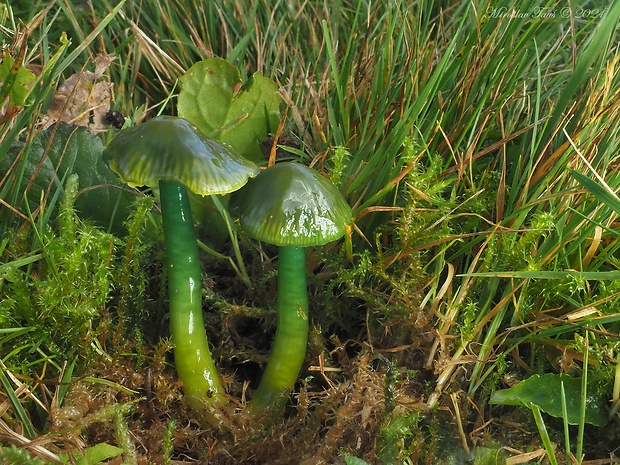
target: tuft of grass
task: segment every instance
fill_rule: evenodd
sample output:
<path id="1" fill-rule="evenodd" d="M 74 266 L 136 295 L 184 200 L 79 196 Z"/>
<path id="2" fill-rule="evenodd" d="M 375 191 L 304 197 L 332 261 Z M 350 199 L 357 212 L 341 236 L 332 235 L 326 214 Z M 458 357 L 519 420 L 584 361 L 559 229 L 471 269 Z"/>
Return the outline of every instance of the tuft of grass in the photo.
<path id="1" fill-rule="evenodd" d="M 514 350 L 506 335 L 526 329 L 532 338 L 542 329 L 535 319 L 543 315 L 555 315 L 557 319 L 548 322 L 561 334 L 571 333 L 592 314 L 564 321 L 562 314 L 579 314 L 598 293 L 587 280 L 598 272 L 614 268 L 612 256 L 617 246 L 611 210 L 575 185 L 575 181 L 565 173 L 569 167 L 586 168 L 567 139 L 561 140 L 564 134 L 570 139 L 579 137 L 585 159 L 593 162 L 599 169 L 613 165 L 618 141 L 615 136 L 618 114 L 606 67 L 616 63 L 616 51 L 594 53 L 597 47 L 609 40 L 618 17 L 618 8 L 610 10 L 597 29 L 584 24 L 583 29 L 572 31 L 578 52 L 575 67 L 593 66 L 588 73 L 580 73 L 578 78 L 568 70 L 558 72 L 558 62 L 551 52 L 558 44 L 541 40 L 551 34 L 537 38 L 532 71 L 528 74 L 533 80 L 523 82 L 524 88 L 532 85 L 531 108 L 527 118 L 505 118 L 508 123 L 520 122 L 530 129 L 500 149 L 494 159 L 488 157 L 489 152 L 483 148 L 481 152 L 489 164 L 484 168 L 480 163 L 484 158 L 472 151 L 472 159 L 464 165 L 458 181 L 472 184 L 499 168 L 492 191 L 497 193 L 493 223 L 481 229 L 479 236 L 453 249 L 446 257 L 445 267 L 458 260 L 461 275 L 457 289 L 448 306 L 449 311 L 439 326 L 441 336 L 446 338 L 460 321 L 469 321 L 465 335 L 452 351 L 452 363 L 461 360 L 468 347 L 477 346 L 469 390 L 472 395 L 499 365 L 491 361 L 502 353 L 501 344 L 508 342 L 505 350 Z M 559 272 L 573 269 L 582 272 L 593 271 L 591 275 L 541 283 L 536 278 L 544 277 L 542 270 Z M 564 92 L 578 97 L 571 109 L 570 124 L 556 116 L 568 109 Z M 456 365 L 451 365 L 440 372 L 437 394 L 448 382 Z M 473 320 L 460 312 L 472 304 L 475 308 Z M 614 291 L 599 296 L 606 303 L 615 302 Z M 592 92 L 598 94 L 604 105 L 593 108 Z M 500 271 L 509 270 L 513 279 L 506 283 Z M 552 118 L 540 121 L 548 107 Z M 514 329 L 501 333 L 507 323 L 511 323 Z M 596 307 L 605 314 L 612 314 L 613 310 Z M 547 339 L 549 345 L 565 344 Z M 485 271 L 479 279 L 474 271 Z M 606 279 L 604 273 L 595 279 Z M 517 343 L 524 344 L 528 336 Z M 516 23 L 510 20 L 509 29 Z"/>

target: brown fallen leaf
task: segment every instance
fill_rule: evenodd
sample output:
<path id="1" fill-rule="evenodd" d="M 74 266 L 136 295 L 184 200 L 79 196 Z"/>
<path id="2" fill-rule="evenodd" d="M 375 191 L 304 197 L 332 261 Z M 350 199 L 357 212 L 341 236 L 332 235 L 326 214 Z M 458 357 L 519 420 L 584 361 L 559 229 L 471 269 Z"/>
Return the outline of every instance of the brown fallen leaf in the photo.
<path id="1" fill-rule="evenodd" d="M 94 72 L 84 70 L 72 75 L 60 85 L 54 95 L 46 116 L 43 119 L 42 124 L 43 128 L 47 128 L 56 122 L 61 121 L 76 125 L 88 127 L 91 132 L 100 132 L 109 129 L 104 116 L 110 111 L 110 104 L 113 98 L 113 84 L 102 79 L 105 73 L 114 59 L 115 55 L 98 55 L 94 60 Z"/>

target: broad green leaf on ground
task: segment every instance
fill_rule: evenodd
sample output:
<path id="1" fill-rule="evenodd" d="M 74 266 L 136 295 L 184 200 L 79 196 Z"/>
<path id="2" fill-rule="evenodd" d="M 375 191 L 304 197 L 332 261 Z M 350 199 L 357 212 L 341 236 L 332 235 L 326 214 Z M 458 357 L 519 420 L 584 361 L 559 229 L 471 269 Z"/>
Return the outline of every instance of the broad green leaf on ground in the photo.
<path id="1" fill-rule="evenodd" d="M 194 64 L 180 80 L 182 87 L 178 99 L 178 112 L 180 116 L 190 121 L 209 136 L 228 144 L 245 157 L 254 161 L 260 161 L 263 157 L 260 142 L 276 131 L 280 121 L 280 110 L 281 100 L 276 83 L 256 72 L 244 85 L 237 68 L 224 59 L 218 58 L 210 58 Z"/>
<path id="2" fill-rule="evenodd" d="M 27 198 L 31 205 L 39 205 L 42 195 L 48 199 L 46 203 L 49 209 L 55 198 L 62 198 L 66 178 L 72 174 L 78 174 L 80 192 L 75 205 L 80 216 L 91 220 L 104 227 L 110 227 L 116 231 L 120 231 L 131 210 L 131 205 L 134 197 L 102 160 L 103 144 L 100 138 L 83 127 L 72 126 L 61 122 L 56 128 L 50 128 L 37 134 L 22 155 L 26 157 L 23 164 L 23 172 L 21 176 L 19 200 L 28 187 Z M 0 172 L 6 172 L 22 147 L 15 145 L 11 153 L 0 161 Z M 32 185 L 28 188 L 30 181 L 34 175 Z"/>
<path id="3" fill-rule="evenodd" d="M 579 424 L 581 407 L 581 391 L 582 379 L 574 378 L 564 374 L 552 374 L 534 375 L 510 388 L 494 392 L 490 400 L 490 404 L 518 405 L 530 408 L 531 405 L 536 405 L 544 412 L 554 417 L 562 418 L 561 384 L 564 384 L 567 414 L 567 420 L 569 424 Z M 605 426 L 608 422 L 608 416 L 605 406 L 606 402 L 605 397 L 599 390 L 596 383 L 589 383 L 586 401 L 585 422 L 597 426 Z"/>

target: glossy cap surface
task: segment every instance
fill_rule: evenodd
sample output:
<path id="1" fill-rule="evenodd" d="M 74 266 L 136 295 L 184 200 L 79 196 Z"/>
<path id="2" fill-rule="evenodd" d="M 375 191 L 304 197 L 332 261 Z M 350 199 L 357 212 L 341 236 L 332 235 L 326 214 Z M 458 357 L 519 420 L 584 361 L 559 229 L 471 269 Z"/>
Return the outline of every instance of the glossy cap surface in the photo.
<path id="1" fill-rule="evenodd" d="M 335 186 L 317 172 L 302 165 L 293 163 L 280 163 L 262 171 L 241 189 L 231 195 L 229 206 L 232 215 L 238 217 L 241 227 L 251 236 L 261 241 L 279 246 L 291 246 L 300 247 L 322 245 L 340 238 L 345 232 L 345 227 L 352 221 L 352 211 L 342 195 Z"/>
<path id="2" fill-rule="evenodd" d="M 255 164 L 239 155 L 229 147 L 207 137 L 188 121 L 181 118 L 166 116 L 159 116 L 143 124 L 122 130 L 108 145 L 104 152 L 103 158 L 122 181 L 133 187 L 140 186 L 155 186 L 160 180 L 182 184 L 189 190 L 200 195 L 225 194 L 235 191 L 244 185 L 250 177 L 255 176 L 259 170 Z"/>

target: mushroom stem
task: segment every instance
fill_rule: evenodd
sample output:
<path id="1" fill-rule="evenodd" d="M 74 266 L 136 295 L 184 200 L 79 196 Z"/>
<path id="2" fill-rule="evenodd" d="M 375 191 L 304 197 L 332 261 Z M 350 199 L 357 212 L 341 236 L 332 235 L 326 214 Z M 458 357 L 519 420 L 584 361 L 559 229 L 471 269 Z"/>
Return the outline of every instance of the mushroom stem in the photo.
<path id="1" fill-rule="evenodd" d="M 278 413 L 285 405 L 288 392 L 293 388 L 305 359 L 308 334 L 308 301 L 306 279 L 305 252 L 303 247 L 281 247 L 279 248 L 278 265 L 278 311 L 276 331 L 271 354 L 260 383 L 249 404 L 250 410 L 254 413 L 260 413 L 269 409 L 270 413 Z"/>
<path id="2" fill-rule="evenodd" d="M 170 311 L 170 328 L 174 346 L 175 365 L 189 406 L 198 411 L 205 412 L 205 407 L 211 407 L 223 401 L 223 389 L 210 351 L 203 320 L 201 292 L 201 271 L 197 244 L 188 196 L 187 189 L 178 183 L 161 181 L 159 183 L 168 272 Z"/>

